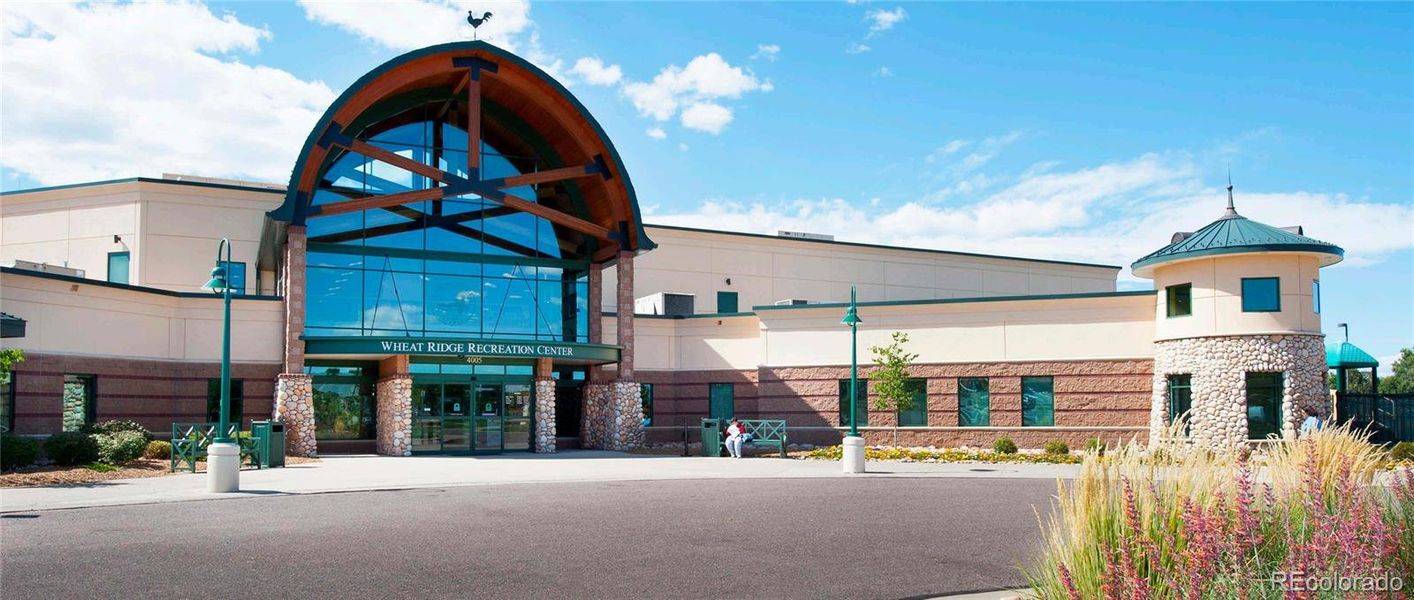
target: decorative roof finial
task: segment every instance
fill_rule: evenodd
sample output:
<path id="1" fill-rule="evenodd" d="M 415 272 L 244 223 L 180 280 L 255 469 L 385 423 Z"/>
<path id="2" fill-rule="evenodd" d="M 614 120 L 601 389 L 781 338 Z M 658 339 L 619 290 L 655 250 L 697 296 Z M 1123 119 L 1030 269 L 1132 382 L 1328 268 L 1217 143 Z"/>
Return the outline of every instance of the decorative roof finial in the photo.
<path id="1" fill-rule="evenodd" d="M 473 28 L 473 36 L 475 40 L 477 36 L 477 29 L 486 21 L 492 17 L 492 13 L 486 11 L 480 18 L 476 17 L 474 11 L 468 10 L 467 21 Z"/>
<path id="2" fill-rule="evenodd" d="M 1231 177 L 1230 167 L 1228 173 L 1228 183 L 1227 188 L 1228 196 L 1226 210 L 1223 218 L 1232 218 L 1241 216 L 1236 212 L 1233 197 L 1233 187 Z"/>

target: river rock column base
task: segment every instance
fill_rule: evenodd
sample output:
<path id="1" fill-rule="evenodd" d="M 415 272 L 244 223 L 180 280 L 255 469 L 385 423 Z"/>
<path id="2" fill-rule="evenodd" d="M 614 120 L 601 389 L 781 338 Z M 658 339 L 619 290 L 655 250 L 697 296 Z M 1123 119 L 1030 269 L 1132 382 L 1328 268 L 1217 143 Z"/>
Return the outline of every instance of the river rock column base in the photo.
<path id="1" fill-rule="evenodd" d="M 376 407 L 377 431 L 376 450 L 378 454 L 389 456 L 411 456 L 412 416 L 412 378 L 407 375 L 395 375 L 379 381 L 376 386 Z"/>
<path id="2" fill-rule="evenodd" d="M 613 392 L 613 412 L 610 423 L 611 433 L 610 449 L 624 451 L 642 447 L 644 439 L 642 424 L 642 410 L 641 387 L 639 383 L 631 381 L 616 381 L 612 384 Z"/>
<path id="3" fill-rule="evenodd" d="M 535 429 L 534 452 L 539 453 L 556 453 L 556 393 L 554 380 L 549 378 L 538 378 L 535 383 Z"/>
<path id="4" fill-rule="evenodd" d="M 587 449 L 607 449 L 608 431 L 607 425 L 609 421 L 611 388 L 610 384 L 601 382 L 588 383 L 584 388 L 581 418 L 581 447 Z"/>
<path id="5" fill-rule="evenodd" d="M 286 455 L 312 457 L 317 456 L 317 447 L 315 437 L 315 421 L 312 403 L 312 377 L 302 373 L 283 373 L 277 376 L 273 417 L 284 423 L 286 438 Z"/>

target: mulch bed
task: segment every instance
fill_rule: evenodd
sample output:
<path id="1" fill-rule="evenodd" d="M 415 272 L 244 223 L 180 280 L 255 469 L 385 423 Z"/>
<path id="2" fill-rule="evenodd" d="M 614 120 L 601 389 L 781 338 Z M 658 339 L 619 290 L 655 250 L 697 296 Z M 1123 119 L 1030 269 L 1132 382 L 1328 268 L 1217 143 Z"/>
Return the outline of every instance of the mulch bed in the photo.
<path id="1" fill-rule="evenodd" d="M 178 474 L 190 474 L 189 470 L 179 470 L 174 473 L 170 470 L 170 462 L 165 459 L 139 459 L 108 471 L 93 470 L 87 466 L 67 467 L 50 466 L 46 467 L 33 467 L 0 474 L 0 488 L 19 487 L 75 486 L 111 480 L 156 477 Z M 319 462 L 318 458 L 286 456 L 286 465 Z M 206 462 L 198 462 L 198 472 L 204 472 Z M 254 467 L 243 466 L 242 470 L 253 470 Z"/>

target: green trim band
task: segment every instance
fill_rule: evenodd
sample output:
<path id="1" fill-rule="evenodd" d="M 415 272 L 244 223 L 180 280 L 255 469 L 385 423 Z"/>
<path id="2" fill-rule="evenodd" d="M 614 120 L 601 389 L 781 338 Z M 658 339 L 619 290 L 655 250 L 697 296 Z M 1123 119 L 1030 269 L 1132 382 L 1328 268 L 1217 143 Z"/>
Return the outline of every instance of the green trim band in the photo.
<path id="1" fill-rule="evenodd" d="M 116 289 L 183 298 L 197 298 L 221 300 L 222 296 L 213 293 L 193 292 L 178 292 L 170 290 L 135 285 L 115 283 L 101 280 L 76 277 L 52 273 L 48 273 L 10 267 L 0 267 L 0 273 L 40 278 L 79 284 L 92 285 Z M 232 300 L 282 301 L 282 296 L 275 295 L 233 294 Z"/>
<path id="2" fill-rule="evenodd" d="M 619 362 L 621 347 L 612 345 L 528 340 L 433 337 L 404 337 L 382 336 L 356 337 L 303 337 L 306 355 L 333 354 L 402 354 L 510 358 L 551 358 L 581 360 L 595 362 Z"/>
<path id="3" fill-rule="evenodd" d="M 1297 253 L 1315 253 L 1332 255 L 1343 258 L 1343 249 L 1327 244 L 1254 244 L 1256 245 L 1233 246 L 1187 251 L 1178 253 L 1155 256 L 1133 263 L 1131 270 L 1135 271 L 1159 264 L 1176 262 L 1203 257 L 1222 255 L 1270 252 Z"/>

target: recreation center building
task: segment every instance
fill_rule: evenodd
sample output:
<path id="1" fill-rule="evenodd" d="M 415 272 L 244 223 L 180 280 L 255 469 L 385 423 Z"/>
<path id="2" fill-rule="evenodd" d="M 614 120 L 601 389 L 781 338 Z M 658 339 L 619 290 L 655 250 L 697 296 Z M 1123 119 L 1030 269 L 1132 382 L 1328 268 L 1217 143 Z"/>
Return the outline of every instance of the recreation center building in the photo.
<path id="1" fill-rule="evenodd" d="M 785 419 L 792 443 L 837 443 L 848 423 L 849 330 L 840 323 L 852 285 L 858 288 L 861 363 L 896 331 L 908 333 L 916 402 L 910 411 L 871 411 L 866 388 L 856 399 L 862 433 L 874 444 L 984 446 L 1005 435 L 1022 446 L 1152 437 L 1178 414 L 1190 414 L 1189 436 L 1214 445 L 1293 434 L 1305 406 L 1330 411 L 1320 317 L 1320 268 L 1342 260 L 1339 247 L 1246 219 L 1229 204 L 1218 220 L 1133 263 L 1134 274 L 1154 280 L 1154 291 L 1115 291 L 1119 266 L 849 243 L 805 234 L 760 235 L 643 224 L 630 174 L 599 124 L 561 84 L 523 59 L 482 41 L 432 46 L 395 58 L 362 77 L 330 106 L 301 147 L 287 186 L 168 175 L 9 192 L 0 197 L 0 305 L 6 316 L 6 346 L 26 351 L 0 398 L 0 425 L 20 434 L 48 434 L 98 420 L 132 419 L 161 434 L 174 423 L 216 420 L 223 312 L 221 298 L 204 290 L 221 238 L 231 240 L 230 282 L 240 292 L 233 304 L 233 417 L 284 420 L 290 453 L 377 452 L 381 454 L 543 452 L 569 447 L 620 449 L 692 439 L 703 416 Z"/>

